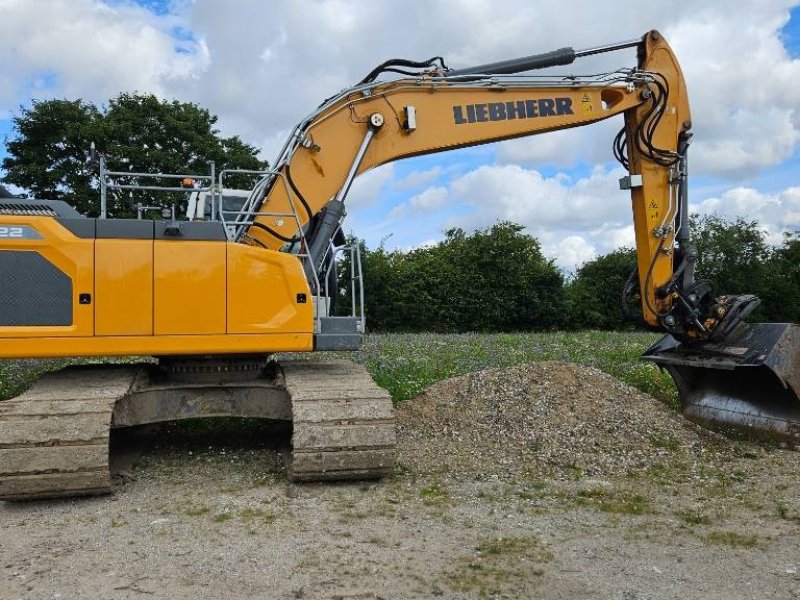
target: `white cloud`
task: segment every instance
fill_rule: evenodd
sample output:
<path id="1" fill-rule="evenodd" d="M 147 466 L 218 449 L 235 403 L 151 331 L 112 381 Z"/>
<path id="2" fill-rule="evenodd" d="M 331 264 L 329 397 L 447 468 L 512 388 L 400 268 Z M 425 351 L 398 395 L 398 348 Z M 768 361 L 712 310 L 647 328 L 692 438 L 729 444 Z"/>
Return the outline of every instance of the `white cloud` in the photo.
<path id="1" fill-rule="evenodd" d="M 787 19 L 791 1 L 761 0 L 756 10 L 751 4 L 733 4 L 725 0 L 692 0 L 668 7 L 662 3 L 641 4 L 634 11 L 623 1 L 601 3 L 577 2 L 571 11 L 542 11 L 526 0 L 508 0 L 501 12 L 488 0 L 389 3 L 297 0 L 240 0 L 233 11 L 221 0 L 174 3 L 174 14 L 155 15 L 129 0 L 107 4 L 98 0 L 49 0 L 45 11 L 40 1 L 2 0 L 0 7 L 0 108 L 14 107 L 29 94 L 78 96 L 101 101 L 121 91 L 149 91 L 195 101 L 221 115 L 226 134 L 233 128 L 248 141 L 259 142 L 287 130 L 325 98 L 358 79 L 380 61 L 393 56 L 418 58 L 442 54 L 454 66 L 465 66 L 570 45 L 581 47 L 638 36 L 653 26 L 663 29 L 677 52 L 687 78 L 697 135 L 694 169 L 699 173 L 748 174 L 786 159 L 800 142 L 799 87 L 800 62 L 787 55 L 778 32 Z M 546 162 L 566 166 L 579 159 L 591 162 L 609 159 L 610 132 L 619 122 L 509 142 L 498 147 L 499 159 L 506 162 Z M 632 50 L 586 59 L 558 72 L 587 72 L 632 64 Z M 176 39 L 172 32 L 178 27 L 193 32 L 194 37 Z"/>
<path id="2" fill-rule="evenodd" d="M 435 166 L 426 170 L 416 170 L 411 172 L 400 180 L 396 182 L 395 187 L 398 189 L 411 189 L 420 187 L 428 184 L 434 181 L 441 176 L 444 170 L 441 166 Z"/>
<path id="3" fill-rule="evenodd" d="M 427 191 L 437 198 L 449 197 L 459 214 L 445 220 L 444 227 L 460 227 L 468 231 L 491 226 L 494 222 L 507 220 L 522 224 L 526 230 L 540 240 L 545 255 L 554 258 L 560 267 L 571 270 L 596 256 L 620 247 L 634 247 L 635 241 L 629 193 L 619 190 L 617 180 L 622 170 L 596 167 L 589 176 L 573 181 L 563 172 L 547 178 L 535 170 L 513 165 L 493 165 L 481 167 L 451 182 L 448 188 L 431 188 L 414 198 L 426 197 Z M 771 243 L 780 243 L 784 231 L 800 231 L 800 187 L 791 187 L 774 194 L 764 194 L 752 188 L 736 187 L 692 206 L 690 210 L 704 214 L 716 214 L 728 219 L 739 217 L 757 219 L 766 232 Z M 415 214 L 409 204 L 403 204 L 395 216 L 404 217 Z"/>
<path id="4" fill-rule="evenodd" d="M 773 194 L 766 194 L 752 188 L 737 187 L 729 190 L 718 196 L 706 199 L 691 208 L 702 215 L 717 215 L 730 220 L 740 216 L 749 219 L 757 219 L 767 234 L 770 242 L 776 244 L 780 243 L 784 232 L 800 232 L 800 187 L 791 187 Z"/>
<path id="5" fill-rule="evenodd" d="M 544 254 L 550 257 L 554 257 L 559 267 L 567 271 L 575 270 L 584 263 L 596 257 L 597 253 L 596 248 L 583 237 L 576 235 L 572 235 L 564 238 L 554 245 L 545 245 L 542 249 Z"/>
<path id="6" fill-rule="evenodd" d="M 567 174 L 559 173 L 551 177 L 544 177 L 539 171 L 515 165 L 483 166 L 452 181 L 449 187 L 449 194 L 461 214 L 445 220 L 445 227 L 460 227 L 469 231 L 490 226 L 497 221 L 511 221 L 521 224 L 541 241 L 545 255 L 554 258 L 559 266 L 566 269 L 573 269 L 598 254 L 632 242 L 632 220 L 629 195 L 619 190 L 618 179 L 622 172 L 619 168 L 607 169 L 596 167 L 589 176 L 573 181 Z"/>
<path id="7" fill-rule="evenodd" d="M 788 19 L 787 4 L 772 2 L 757 10 L 748 8 L 745 14 L 735 10 L 705 10 L 694 19 L 682 19 L 667 31 L 669 38 L 679 58 L 688 83 L 696 141 L 692 150 L 692 165 L 695 172 L 721 173 L 739 177 L 754 173 L 760 168 L 778 164 L 790 156 L 800 140 L 800 87 L 796 84 L 800 75 L 800 61 L 789 56 L 782 44 L 779 31 Z"/>
<path id="8" fill-rule="evenodd" d="M 572 45 L 579 48 L 638 36 L 654 26 L 663 29 L 677 52 L 687 78 L 697 134 L 693 163 L 694 172 L 743 176 L 788 158 L 800 139 L 800 123 L 796 114 L 800 87 L 793 85 L 800 73 L 800 61 L 790 59 L 781 44 L 779 30 L 788 18 L 789 1 L 761 0 L 757 11 L 747 4 L 735 5 L 726 0 L 690 1 L 668 6 L 661 3 L 642 4 L 631 10 L 627 2 L 578 2 L 571 11 L 542 11 L 526 0 L 508 0 L 501 12 L 488 0 L 391 3 L 295 0 L 279 0 L 266 4 L 257 0 L 242 0 L 235 11 L 224 10 L 222 0 L 200 0 L 189 5 L 183 18 L 210 48 L 210 65 L 196 81 L 179 81 L 172 88 L 174 93 L 194 99 L 222 115 L 225 128 L 231 115 L 245 140 L 259 141 L 276 130 L 287 130 L 326 97 L 359 80 L 371 67 L 390 57 L 424 58 L 441 54 L 456 68 Z M 564 167 L 581 160 L 592 163 L 611 160 L 610 143 L 621 118 L 593 126 L 508 142 L 497 147 L 498 161 L 510 163 L 548 163 Z M 631 50 L 586 59 L 555 71 L 582 73 L 633 65 L 635 54 Z M 414 27 L 377 25 L 415 22 Z"/>
<path id="9" fill-rule="evenodd" d="M 439 186 L 425 189 L 424 191 L 414 196 L 406 203 L 395 206 L 390 212 L 389 217 L 394 219 L 405 218 L 415 215 L 432 212 L 446 206 L 449 200 L 449 193 L 447 188 Z"/>
<path id="10" fill-rule="evenodd" d="M 455 199 L 470 206 L 473 210 L 468 216 L 453 218 L 457 222 L 470 227 L 500 219 L 521 223 L 533 229 L 555 229 L 567 231 L 583 228 L 596 228 L 601 222 L 626 222 L 630 220 L 630 207 L 629 196 L 619 190 L 618 181 L 623 171 L 617 167 L 607 171 L 604 167 L 596 167 L 589 176 L 572 182 L 566 174 L 560 173 L 552 177 L 544 177 L 539 171 L 515 165 L 485 165 L 453 181 L 450 191 Z"/>
<path id="11" fill-rule="evenodd" d="M 366 207 L 374 204 L 379 201 L 382 188 L 393 178 L 394 172 L 394 164 L 388 163 L 372 170 L 356 178 L 353 183 L 347 198 L 346 203 L 349 209 L 357 209 Z"/>
<path id="12" fill-rule="evenodd" d="M 110 5 L 90 0 L 51 0 L 45 3 L 26 0 L 1 0 L 0 5 L 0 108 L 15 108 L 30 95 L 37 97 L 67 96 L 102 102 L 122 91 L 135 90 L 167 95 L 175 83 L 200 78 L 209 62 L 209 50 L 204 41 L 176 40 L 169 31 L 179 23 L 172 17 L 158 17 L 132 3 L 121 2 Z"/>

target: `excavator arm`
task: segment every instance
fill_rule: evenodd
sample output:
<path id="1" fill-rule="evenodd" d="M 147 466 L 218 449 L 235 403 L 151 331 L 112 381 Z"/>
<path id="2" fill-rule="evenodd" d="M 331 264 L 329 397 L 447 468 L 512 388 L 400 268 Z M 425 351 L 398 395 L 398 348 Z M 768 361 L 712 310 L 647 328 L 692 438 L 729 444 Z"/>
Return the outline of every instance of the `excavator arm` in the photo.
<path id="1" fill-rule="evenodd" d="M 281 153 L 274 172 L 256 188 L 236 229 L 238 241 L 274 249 L 298 242 L 307 258 L 306 272 L 313 289 L 332 238 L 345 213 L 345 198 L 355 175 L 397 159 L 588 125 L 621 114 L 626 124 L 615 141 L 615 154 L 630 173 L 621 183 L 630 190 L 638 260 L 638 277 L 644 321 L 684 339 L 704 339 L 736 325 L 756 301 L 753 297 L 722 300 L 711 298 L 711 288 L 696 285 L 693 279 L 694 252 L 688 240 L 687 151 L 691 137 L 691 119 L 685 83 L 675 55 L 658 31 L 651 31 L 641 39 L 577 52 L 568 47 L 554 52 L 454 71 L 429 62 L 394 61 L 378 67 L 359 84 L 328 100 L 298 126 Z M 558 78 L 517 73 L 572 62 L 576 57 L 631 47 L 638 48 L 638 66 L 596 76 Z M 415 77 L 383 82 L 374 81 L 382 70 L 393 70 L 397 62 L 424 67 Z"/>
<path id="2" fill-rule="evenodd" d="M 621 114 L 625 124 L 613 143 L 614 155 L 629 173 L 619 183 L 630 191 L 637 252 L 637 270 L 631 277 L 630 288 L 638 285 L 643 319 L 649 327 L 668 334 L 643 356 L 669 371 L 678 387 L 686 416 L 703 424 L 754 430 L 796 444 L 800 441 L 800 328 L 790 324 L 744 324 L 744 320 L 760 302 L 754 295 L 717 296 L 708 282 L 694 281 L 697 253 L 689 237 L 688 160 L 692 124 L 685 82 L 676 57 L 659 32 L 651 31 L 640 39 L 581 51 L 570 48 L 466 69 L 448 70 L 440 57 L 420 63 L 395 59 L 378 66 L 359 84 L 327 100 L 295 129 L 276 162 L 276 171 L 257 186 L 235 228 L 237 241 L 273 249 L 299 244 L 311 289 L 316 289 L 333 238 L 345 213 L 345 198 L 355 175 L 396 159 L 587 125 Z M 530 75 L 533 70 L 572 63 L 578 57 L 633 47 L 637 48 L 637 66 L 599 75 L 559 77 Z M 375 81 L 386 70 L 411 76 L 387 82 Z M 293 213 L 293 222 L 274 215 Z"/>

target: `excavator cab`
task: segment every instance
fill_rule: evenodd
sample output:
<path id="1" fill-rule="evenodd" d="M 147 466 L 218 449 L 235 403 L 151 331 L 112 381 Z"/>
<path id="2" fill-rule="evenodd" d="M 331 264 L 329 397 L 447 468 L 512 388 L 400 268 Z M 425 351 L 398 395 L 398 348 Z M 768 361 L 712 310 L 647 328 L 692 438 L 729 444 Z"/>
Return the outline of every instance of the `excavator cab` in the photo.
<path id="1" fill-rule="evenodd" d="M 792 446 L 800 446 L 800 326 L 786 323 L 742 324 L 721 342 L 681 343 L 669 334 L 650 347 L 643 355 L 643 359 L 659 365 L 671 375 L 677 386 L 685 417 L 702 425 L 716 429 L 734 429 L 754 434 L 758 437 L 769 437 Z"/>

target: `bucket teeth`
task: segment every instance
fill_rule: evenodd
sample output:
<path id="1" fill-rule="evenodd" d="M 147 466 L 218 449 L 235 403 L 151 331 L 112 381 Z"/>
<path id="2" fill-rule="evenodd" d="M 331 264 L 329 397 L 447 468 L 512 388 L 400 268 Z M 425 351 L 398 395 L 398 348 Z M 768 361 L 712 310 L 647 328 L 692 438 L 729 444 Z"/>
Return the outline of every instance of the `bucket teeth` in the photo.
<path id="1" fill-rule="evenodd" d="M 686 417 L 703 425 L 721 429 L 731 428 L 774 439 L 795 446 L 800 445 L 800 327 L 792 324 L 765 323 L 748 325 L 720 343 L 681 344 L 668 335 L 648 349 L 643 357 L 667 370 L 675 381 Z"/>

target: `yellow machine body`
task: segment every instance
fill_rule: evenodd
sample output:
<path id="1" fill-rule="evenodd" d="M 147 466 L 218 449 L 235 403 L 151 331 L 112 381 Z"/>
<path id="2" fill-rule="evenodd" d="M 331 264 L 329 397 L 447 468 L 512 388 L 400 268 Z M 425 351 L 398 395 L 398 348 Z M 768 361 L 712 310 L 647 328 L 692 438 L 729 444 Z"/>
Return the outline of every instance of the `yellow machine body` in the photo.
<path id="1" fill-rule="evenodd" d="M 10 215 L 1 217 L 3 226 L 13 233 L 22 231 L 27 237 L 0 237 L 0 250 L 8 264 L 36 253 L 39 273 L 5 268 L 7 286 L 20 286 L 24 277 L 40 277 L 40 297 L 20 297 L 25 306 L 4 307 L 10 313 L 28 312 L 35 323 L 38 305 L 50 308 L 55 303 L 70 303 L 58 309 L 66 316 L 56 324 L 0 325 L 0 358 L 24 357 L 235 354 L 313 350 L 314 318 L 310 290 L 299 259 L 293 255 L 220 240 L 150 239 L 127 239 L 80 237 L 52 216 Z M 54 278 L 65 283 L 48 290 L 47 282 Z"/>

